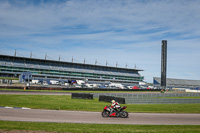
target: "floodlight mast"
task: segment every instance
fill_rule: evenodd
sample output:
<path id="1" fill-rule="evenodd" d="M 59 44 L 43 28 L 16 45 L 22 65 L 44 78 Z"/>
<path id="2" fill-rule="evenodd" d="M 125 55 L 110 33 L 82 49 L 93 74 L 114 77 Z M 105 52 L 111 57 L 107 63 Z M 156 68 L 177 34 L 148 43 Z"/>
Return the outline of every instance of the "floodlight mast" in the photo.
<path id="1" fill-rule="evenodd" d="M 166 89 L 166 77 L 167 63 L 167 40 L 162 40 L 162 46 L 161 61 L 161 87 L 162 89 Z"/>

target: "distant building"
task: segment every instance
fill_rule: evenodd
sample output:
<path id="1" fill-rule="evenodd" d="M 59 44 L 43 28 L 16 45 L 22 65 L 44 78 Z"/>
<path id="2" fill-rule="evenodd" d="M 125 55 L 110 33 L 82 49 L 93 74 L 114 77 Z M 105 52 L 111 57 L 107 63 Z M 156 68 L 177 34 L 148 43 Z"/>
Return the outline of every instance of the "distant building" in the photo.
<path id="1" fill-rule="evenodd" d="M 186 87 L 193 88 L 200 87 L 200 80 L 193 80 L 179 79 L 167 78 L 167 85 L 165 86 L 170 87 Z M 153 80 L 154 85 L 160 85 L 161 83 L 161 78 L 157 77 L 154 77 Z"/>
<path id="2" fill-rule="evenodd" d="M 30 58 L 5 55 L 0 55 L 0 76 L 7 77 L 21 77 L 22 79 L 22 73 L 25 72 L 31 72 L 31 78 L 35 79 L 39 78 L 42 79 L 55 79 L 76 80 L 81 80 L 99 82 L 109 82 L 120 83 L 135 84 L 139 84 L 139 82 L 143 82 L 144 78 L 144 77 L 139 74 L 139 71 L 143 71 L 144 70 L 125 68 L 114 67 L 108 66 L 104 66 L 88 64 L 77 63 L 60 61 L 43 59 Z"/>

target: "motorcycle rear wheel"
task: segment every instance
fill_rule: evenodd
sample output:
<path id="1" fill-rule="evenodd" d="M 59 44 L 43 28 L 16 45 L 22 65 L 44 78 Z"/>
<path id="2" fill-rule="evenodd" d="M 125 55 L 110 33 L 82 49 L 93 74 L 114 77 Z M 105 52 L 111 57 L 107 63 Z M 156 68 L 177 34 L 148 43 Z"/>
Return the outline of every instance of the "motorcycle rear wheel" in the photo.
<path id="1" fill-rule="evenodd" d="M 102 117 L 108 117 L 110 113 L 107 111 L 103 111 L 102 113 Z"/>

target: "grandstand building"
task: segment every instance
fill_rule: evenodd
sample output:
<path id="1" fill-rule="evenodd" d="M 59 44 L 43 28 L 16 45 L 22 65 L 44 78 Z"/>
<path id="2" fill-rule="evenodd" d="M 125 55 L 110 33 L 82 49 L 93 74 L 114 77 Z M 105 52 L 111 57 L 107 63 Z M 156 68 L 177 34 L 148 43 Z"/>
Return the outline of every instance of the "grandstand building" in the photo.
<path id="1" fill-rule="evenodd" d="M 5 55 L 0 55 L 0 77 L 22 77 L 22 73 L 25 72 L 31 72 L 32 76 L 32 79 L 42 78 L 45 79 L 53 79 L 74 80 L 81 80 L 97 82 L 112 82 L 117 83 L 138 84 L 139 82 L 143 82 L 144 78 L 144 77 L 139 74 L 139 71 L 143 71 L 144 70 L 126 68 L 122 68 L 109 66 L 104 66 L 88 64 L 77 63 L 60 61 L 43 59 L 30 58 Z"/>
<path id="2" fill-rule="evenodd" d="M 170 87 L 180 87 L 189 88 L 193 88 L 200 87 L 200 80 L 193 80 L 179 79 L 167 78 L 167 85 L 165 86 Z M 153 80 L 154 85 L 161 85 L 161 78 L 158 77 L 154 77 Z"/>

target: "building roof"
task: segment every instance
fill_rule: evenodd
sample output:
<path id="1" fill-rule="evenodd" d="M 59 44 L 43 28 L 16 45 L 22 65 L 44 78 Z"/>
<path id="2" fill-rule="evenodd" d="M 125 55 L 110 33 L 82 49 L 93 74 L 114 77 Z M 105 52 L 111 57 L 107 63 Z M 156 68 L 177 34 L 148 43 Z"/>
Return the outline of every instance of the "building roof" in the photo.
<path id="1" fill-rule="evenodd" d="M 195 80 L 181 79 L 167 78 L 166 83 L 167 81 L 167 86 L 182 87 L 200 87 L 200 80 Z M 157 77 L 152 78 L 154 79 L 154 84 L 161 84 L 161 78 Z"/>
<path id="2" fill-rule="evenodd" d="M 0 55 L 0 59 L 11 60 L 17 61 L 32 62 L 40 62 L 53 65 L 53 64 L 60 65 L 67 65 L 77 67 L 87 67 L 87 68 L 89 67 L 99 69 L 108 69 L 117 70 L 131 72 L 139 71 L 143 71 L 144 70 L 138 69 L 125 68 L 117 67 L 108 66 L 98 65 L 87 64 L 81 63 L 70 62 L 60 61 L 55 60 L 41 59 L 36 58 L 20 57 L 16 56 L 4 55 Z"/>

